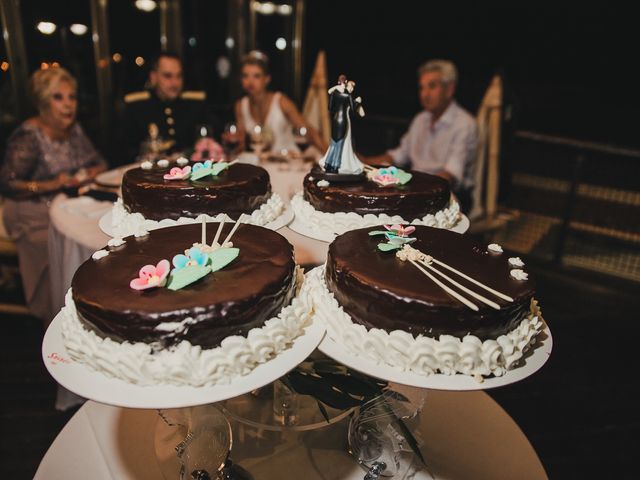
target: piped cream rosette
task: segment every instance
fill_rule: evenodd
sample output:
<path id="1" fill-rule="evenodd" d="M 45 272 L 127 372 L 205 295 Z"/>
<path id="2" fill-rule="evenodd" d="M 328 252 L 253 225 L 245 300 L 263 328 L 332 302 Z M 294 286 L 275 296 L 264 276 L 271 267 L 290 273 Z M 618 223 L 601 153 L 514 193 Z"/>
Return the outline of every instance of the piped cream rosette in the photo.
<path id="1" fill-rule="evenodd" d="M 212 349 L 204 349 L 185 341 L 167 349 L 155 349 L 154 345 L 143 343 L 116 342 L 108 338 L 103 338 L 84 328 L 79 319 L 70 289 L 65 297 L 66 304 L 61 311 L 62 319 L 62 335 L 65 346 L 71 358 L 98 372 L 141 386 L 164 384 L 197 386 L 196 387 L 230 383 L 235 378 L 248 374 L 257 366 L 268 361 L 290 347 L 295 339 L 299 337 L 311 323 L 313 310 L 310 288 L 301 269 L 296 267 L 296 295 L 288 306 L 284 307 L 277 316 L 266 321 L 262 327 L 251 329 L 246 336 L 229 336 L 222 341 L 220 346 Z M 159 326 L 164 332 L 168 329 L 176 332 L 189 328 L 196 320 L 186 317 L 183 321 Z"/>
<path id="2" fill-rule="evenodd" d="M 529 315 L 513 330 L 493 340 L 482 341 L 478 337 L 470 335 L 460 338 L 449 335 L 440 335 L 437 339 L 420 335 L 416 337 L 405 331 L 397 330 L 390 332 L 377 328 L 368 329 L 362 325 L 354 323 L 327 288 L 324 279 L 325 267 L 318 267 L 307 274 L 307 283 L 313 299 L 315 315 L 325 324 L 328 336 L 347 350 L 378 364 L 388 365 L 402 371 L 408 371 L 422 375 L 430 375 L 438 373 L 449 375 L 462 374 L 473 376 L 480 381 L 488 375 L 501 376 L 518 365 L 523 356 L 535 343 L 536 336 L 544 329 L 544 323 L 536 300 L 532 300 Z"/>

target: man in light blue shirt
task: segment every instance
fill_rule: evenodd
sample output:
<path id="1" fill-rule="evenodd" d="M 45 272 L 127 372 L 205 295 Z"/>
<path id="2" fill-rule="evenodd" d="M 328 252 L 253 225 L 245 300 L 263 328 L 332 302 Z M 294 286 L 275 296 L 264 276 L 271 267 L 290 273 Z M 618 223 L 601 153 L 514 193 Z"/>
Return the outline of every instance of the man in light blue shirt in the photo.
<path id="1" fill-rule="evenodd" d="M 431 60 L 420 67 L 418 71 L 419 97 L 424 111 L 415 116 L 407 132 L 402 138 L 398 147 L 378 156 L 366 158 L 366 163 L 377 165 L 394 164 L 402 168 L 407 168 L 440 176 L 448 181 L 460 201 L 462 212 L 470 211 L 474 174 L 473 170 L 478 140 L 476 121 L 470 114 L 456 103 L 454 96 L 457 80 L 457 69 L 452 62 L 444 60 Z"/>

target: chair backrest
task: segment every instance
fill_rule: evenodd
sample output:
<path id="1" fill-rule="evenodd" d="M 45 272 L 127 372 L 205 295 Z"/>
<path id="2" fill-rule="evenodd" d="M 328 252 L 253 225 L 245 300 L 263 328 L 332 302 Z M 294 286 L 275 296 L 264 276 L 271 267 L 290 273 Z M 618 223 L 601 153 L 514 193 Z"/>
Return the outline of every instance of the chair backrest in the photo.
<path id="1" fill-rule="evenodd" d="M 500 136 L 503 95 L 502 81 L 499 75 L 495 75 L 485 93 L 476 117 L 478 128 L 478 144 L 475 168 L 475 186 L 473 196 L 473 208 L 469 215 L 470 219 L 482 217 L 492 218 L 496 215 L 498 194 L 499 176 Z"/>
<path id="2" fill-rule="evenodd" d="M 323 140 L 328 144 L 330 140 L 331 131 L 328 107 L 328 88 L 326 60 L 325 52 L 321 50 L 318 54 L 315 67 L 312 75 L 303 106 L 302 115 L 307 123 L 318 131 Z"/>

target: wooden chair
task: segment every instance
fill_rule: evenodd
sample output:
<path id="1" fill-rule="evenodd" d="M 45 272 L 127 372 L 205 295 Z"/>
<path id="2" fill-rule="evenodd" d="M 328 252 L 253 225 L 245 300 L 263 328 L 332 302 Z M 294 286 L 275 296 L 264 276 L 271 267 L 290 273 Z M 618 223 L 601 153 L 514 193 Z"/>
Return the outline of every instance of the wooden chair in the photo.
<path id="1" fill-rule="evenodd" d="M 475 186 L 473 196 L 473 207 L 469 215 L 471 223 L 469 233 L 486 233 L 493 232 L 502 228 L 510 221 L 517 217 L 517 212 L 504 209 L 499 207 L 497 201 L 500 170 L 500 152 L 503 90 L 500 75 L 494 75 L 482 101 L 477 114 L 478 136 L 478 145 L 475 169 Z"/>
<path id="2" fill-rule="evenodd" d="M 317 130 L 327 145 L 330 141 L 331 129 L 328 108 L 328 88 L 326 59 L 325 52 L 321 50 L 318 54 L 316 62 L 304 102 L 302 112 L 303 117 L 309 125 Z"/>

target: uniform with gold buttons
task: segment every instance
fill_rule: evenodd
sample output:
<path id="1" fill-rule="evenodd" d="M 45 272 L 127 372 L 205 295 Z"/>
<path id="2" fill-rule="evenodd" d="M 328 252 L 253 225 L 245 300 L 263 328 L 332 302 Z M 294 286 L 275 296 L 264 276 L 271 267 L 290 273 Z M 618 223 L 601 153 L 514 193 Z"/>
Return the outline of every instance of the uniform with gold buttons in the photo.
<path id="1" fill-rule="evenodd" d="M 199 124 L 210 124 L 215 129 L 217 122 L 209 112 L 206 103 L 206 94 L 202 91 L 185 91 L 176 99 L 172 101 L 163 101 L 152 91 L 133 92 L 125 96 L 126 107 L 122 124 L 122 140 L 126 150 L 126 161 L 134 161 L 140 150 L 141 143 L 149 136 L 149 124 L 153 123 L 157 126 L 159 134 L 165 142 L 169 151 L 182 151 L 192 148 L 196 139 L 196 129 Z"/>

